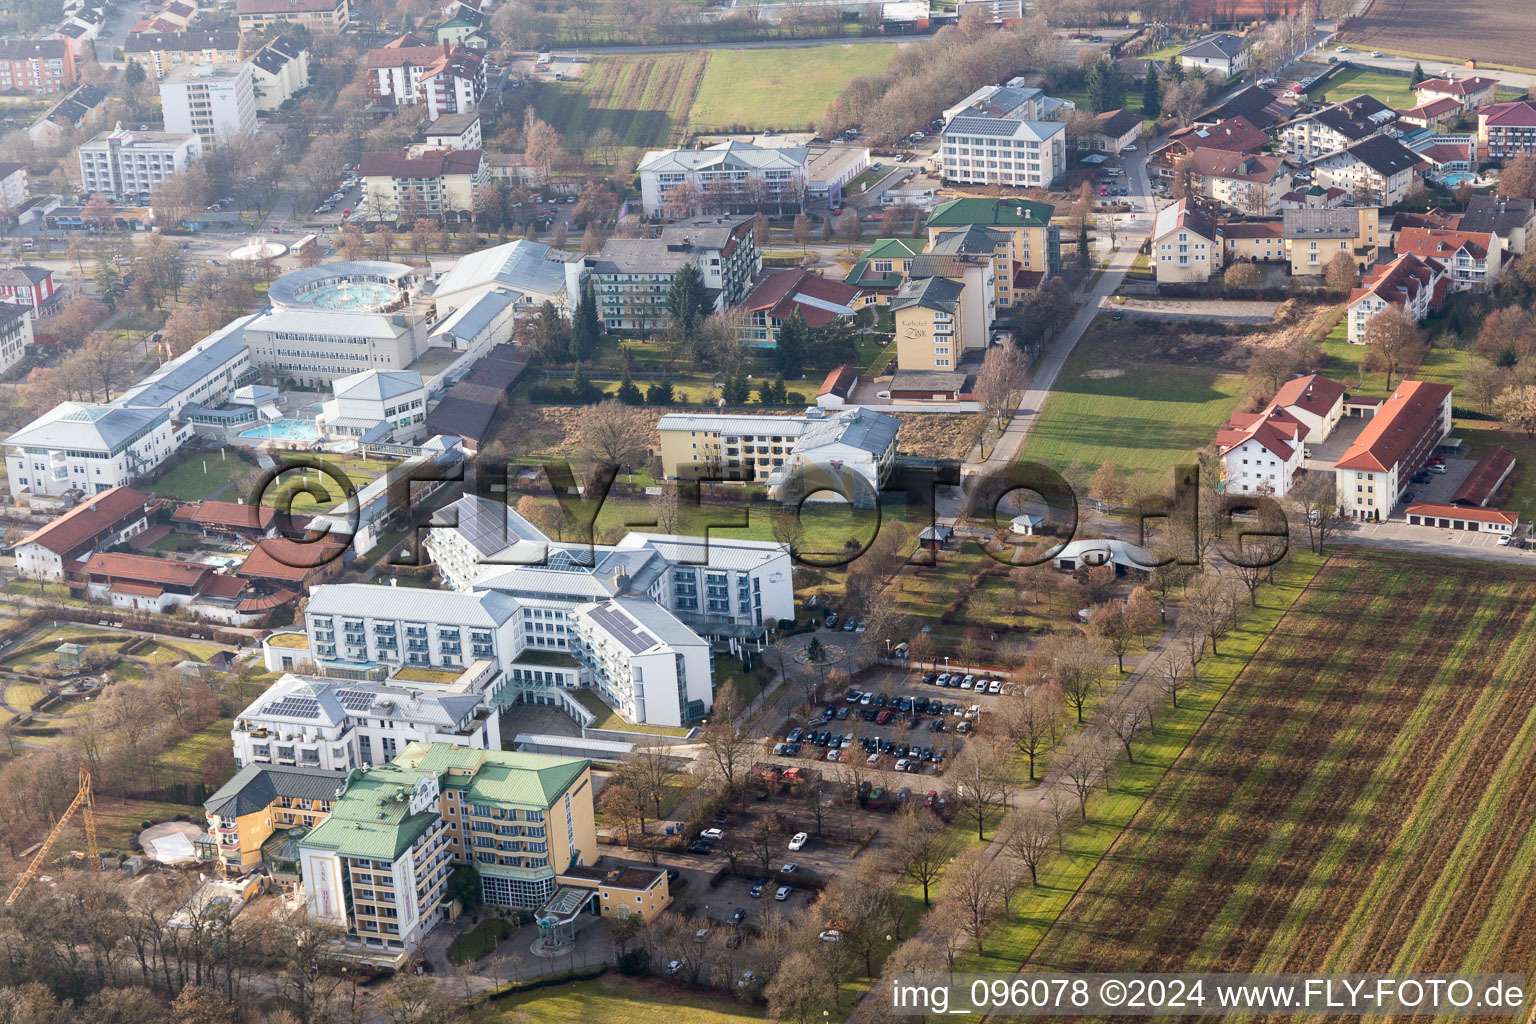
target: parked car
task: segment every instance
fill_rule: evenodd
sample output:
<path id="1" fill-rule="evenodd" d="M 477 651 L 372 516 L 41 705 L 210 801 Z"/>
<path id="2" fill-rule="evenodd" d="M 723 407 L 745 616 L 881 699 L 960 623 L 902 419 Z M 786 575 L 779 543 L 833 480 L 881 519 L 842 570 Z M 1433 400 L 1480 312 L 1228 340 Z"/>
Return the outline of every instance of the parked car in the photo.
<path id="1" fill-rule="evenodd" d="M 710 842 L 714 842 L 723 839 L 724 834 L 722 830 L 718 828 L 710 828 L 703 830 L 700 834 L 700 839 Z"/>
<path id="2" fill-rule="evenodd" d="M 793 890 L 788 886 L 781 886 L 776 891 L 774 897 L 776 901 L 786 901 Z"/>
<path id="3" fill-rule="evenodd" d="M 728 923 L 733 924 L 738 924 L 745 920 L 746 912 L 744 908 L 738 908 L 728 917 Z"/>
<path id="4" fill-rule="evenodd" d="M 899 772 L 905 772 L 910 768 L 911 762 L 906 758 L 900 758 L 895 765 L 895 770 Z"/>
<path id="5" fill-rule="evenodd" d="M 669 975 L 676 975 L 683 968 L 683 961 L 674 959 L 667 964 L 665 973 Z"/>
<path id="6" fill-rule="evenodd" d="M 749 896 L 754 899 L 759 898 L 763 895 L 764 888 L 767 883 L 767 879 L 762 879 L 753 885 L 749 891 Z"/>
<path id="7" fill-rule="evenodd" d="M 1443 464 L 1436 464 L 1428 467 L 1429 472 L 1437 474 L 1444 474 L 1448 472 L 1447 467 Z"/>

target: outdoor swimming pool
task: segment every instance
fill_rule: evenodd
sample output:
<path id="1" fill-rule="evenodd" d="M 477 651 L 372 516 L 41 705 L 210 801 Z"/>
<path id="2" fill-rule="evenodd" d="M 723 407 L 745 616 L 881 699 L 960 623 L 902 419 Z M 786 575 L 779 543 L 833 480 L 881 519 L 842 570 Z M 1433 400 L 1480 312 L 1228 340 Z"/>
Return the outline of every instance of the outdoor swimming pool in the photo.
<path id="1" fill-rule="evenodd" d="M 1471 173 L 1463 172 L 1456 172 L 1442 176 L 1442 181 L 1445 186 L 1452 189 L 1459 187 L 1464 182 L 1472 182 L 1476 180 L 1476 175 Z"/>
<path id="2" fill-rule="evenodd" d="M 320 433 L 316 424 L 307 421 L 288 419 L 280 419 L 270 423 L 240 432 L 239 436 L 243 438 L 297 441 L 313 441 L 319 439 Z"/>

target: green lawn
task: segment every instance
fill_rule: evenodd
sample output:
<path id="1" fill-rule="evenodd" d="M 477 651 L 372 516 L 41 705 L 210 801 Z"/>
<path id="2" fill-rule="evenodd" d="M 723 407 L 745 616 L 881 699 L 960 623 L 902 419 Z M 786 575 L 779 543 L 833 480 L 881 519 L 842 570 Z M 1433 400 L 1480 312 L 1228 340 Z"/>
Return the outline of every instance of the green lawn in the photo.
<path id="1" fill-rule="evenodd" d="M 688 116 L 688 128 L 697 131 L 719 130 L 737 126 L 745 128 L 809 128 L 825 113 L 827 106 L 853 77 L 881 75 L 896 52 L 896 43 L 855 45 L 845 44 L 779 49 L 711 50 L 707 68 Z"/>
<path id="2" fill-rule="evenodd" d="M 1333 330 L 1321 347 L 1330 359 L 1324 375 L 1348 385 L 1352 394 L 1385 397 L 1389 392 L 1385 385 L 1385 376 L 1380 372 L 1365 373 L 1360 366 L 1367 352 L 1367 346 L 1350 344 L 1345 338 L 1343 324 Z M 1410 375 L 1411 379 L 1448 384 L 1459 388 L 1466 371 L 1475 358 L 1475 354 L 1465 349 L 1433 348 L 1424 364 Z M 1394 389 L 1401 378 L 1394 378 Z M 1458 397 L 1457 404 L 1463 404 Z"/>
<path id="3" fill-rule="evenodd" d="M 1246 387 L 1243 375 L 1200 366 L 1141 361 L 1134 356 L 1135 328 L 1125 321 L 1112 326 L 1100 321 L 1078 345 L 1052 391 L 1020 454 L 1021 460 L 1039 462 L 1062 470 L 1076 461 L 1091 471 L 1104 462 L 1114 462 L 1123 478 L 1132 475 L 1167 476 L 1173 466 L 1213 440 L 1217 428 L 1228 419 Z"/>
<path id="4" fill-rule="evenodd" d="M 519 1024 L 523 1021 L 536 1020 L 541 1024 L 655 1024 L 663 1020 L 670 1024 L 743 1024 L 760 1022 L 765 1018 L 754 1009 L 701 992 L 671 989 L 661 983 L 630 981 L 611 974 L 597 980 L 535 990 L 480 1007 L 472 1017 L 476 1024 Z"/>
<path id="5" fill-rule="evenodd" d="M 218 453 L 195 456 L 185 463 L 160 477 L 146 488 L 151 494 L 187 501 L 209 498 L 219 494 L 238 477 L 251 470 L 251 465 L 243 460 L 233 457 L 220 458 Z M 233 500 L 233 495 L 223 494 L 222 499 Z"/>
<path id="6" fill-rule="evenodd" d="M 452 963 L 461 965 L 474 962 L 493 952 L 499 943 L 510 934 L 512 928 L 511 923 L 498 918 L 487 918 L 454 939 L 448 950 L 448 958 Z"/>
<path id="7" fill-rule="evenodd" d="M 1309 90 L 1309 97 L 1314 101 L 1337 102 L 1351 98 L 1362 93 L 1369 94 L 1388 106 L 1397 109 L 1411 108 L 1416 105 L 1409 77 L 1390 74 L 1384 72 L 1349 69 L 1339 73 L 1321 86 Z"/>

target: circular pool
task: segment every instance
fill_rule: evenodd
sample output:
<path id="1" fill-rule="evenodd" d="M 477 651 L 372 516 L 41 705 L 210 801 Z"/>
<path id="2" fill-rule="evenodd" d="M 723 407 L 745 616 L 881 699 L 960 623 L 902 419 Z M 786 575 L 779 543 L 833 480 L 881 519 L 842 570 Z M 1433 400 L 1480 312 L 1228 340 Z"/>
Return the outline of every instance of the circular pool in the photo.
<path id="1" fill-rule="evenodd" d="M 346 261 L 289 272 L 274 280 L 269 287 L 268 298 L 276 307 L 333 312 L 372 312 L 407 303 L 418 282 L 415 269 L 407 265 L 388 261 Z"/>
<path id="2" fill-rule="evenodd" d="M 253 262 L 271 258 L 278 258 L 288 253 L 288 247 L 279 242 L 253 237 L 244 244 L 228 251 L 227 256 L 232 260 Z"/>

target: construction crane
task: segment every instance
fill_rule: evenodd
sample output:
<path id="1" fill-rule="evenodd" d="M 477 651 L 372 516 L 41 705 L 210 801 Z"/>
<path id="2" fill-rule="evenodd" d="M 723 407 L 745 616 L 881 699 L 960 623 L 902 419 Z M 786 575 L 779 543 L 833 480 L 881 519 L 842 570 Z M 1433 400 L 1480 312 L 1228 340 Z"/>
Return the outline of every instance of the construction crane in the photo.
<path id="1" fill-rule="evenodd" d="M 94 804 L 90 774 L 83 766 L 79 771 L 79 787 L 76 796 L 58 820 L 4 903 L 8 907 L 14 904 L 26 886 L 38 873 L 51 849 L 77 810 L 82 810 L 87 842 L 87 863 L 100 868 L 100 861 L 93 810 Z"/>

